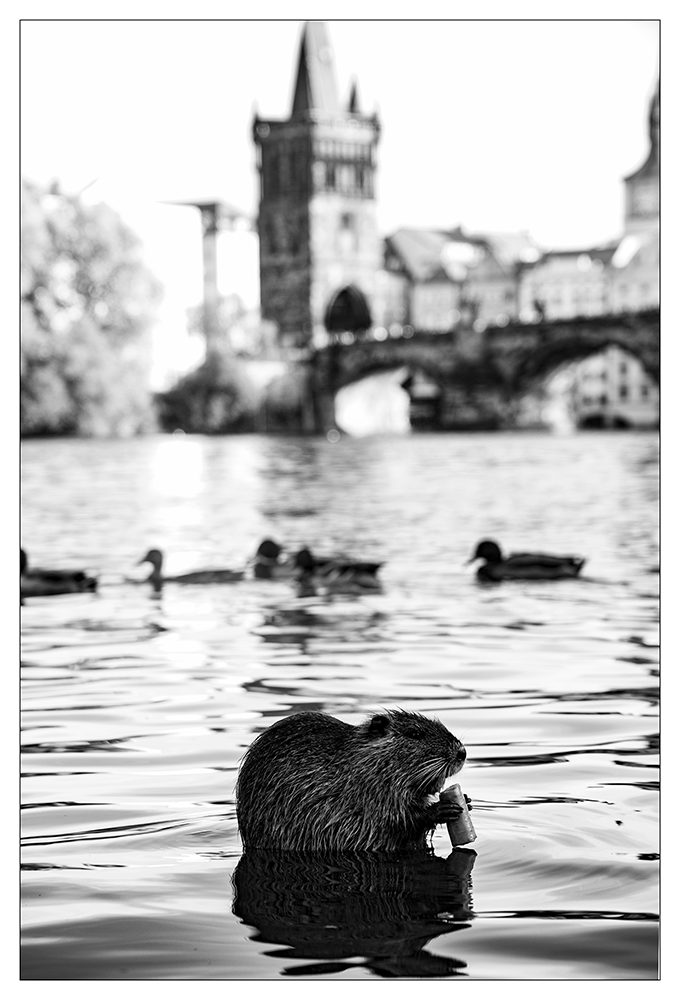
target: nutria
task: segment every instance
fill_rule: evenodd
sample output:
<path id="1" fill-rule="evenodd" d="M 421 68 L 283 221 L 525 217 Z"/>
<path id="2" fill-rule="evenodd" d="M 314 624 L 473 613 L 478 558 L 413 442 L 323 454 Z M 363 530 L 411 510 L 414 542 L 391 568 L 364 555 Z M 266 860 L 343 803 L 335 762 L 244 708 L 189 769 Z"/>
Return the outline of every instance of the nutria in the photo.
<path id="1" fill-rule="evenodd" d="M 413 712 L 400 710 L 377 713 L 356 727 L 319 712 L 302 712 L 282 719 L 257 737 L 242 759 L 236 787 L 237 819 L 244 847 L 319 852 L 370 850 L 388 852 L 425 848 L 427 837 L 438 823 L 459 817 L 461 808 L 453 803 L 439 803 L 435 798 L 446 778 L 459 772 L 467 755 L 462 743 L 439 722 Z"/>

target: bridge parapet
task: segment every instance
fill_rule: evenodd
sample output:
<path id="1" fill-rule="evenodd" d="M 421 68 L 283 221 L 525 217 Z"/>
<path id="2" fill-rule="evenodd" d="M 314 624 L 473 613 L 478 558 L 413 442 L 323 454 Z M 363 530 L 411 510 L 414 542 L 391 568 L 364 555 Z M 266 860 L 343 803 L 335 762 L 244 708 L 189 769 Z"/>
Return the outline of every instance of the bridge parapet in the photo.
<path id="1" fill-rule="evenodd" d="M 312 385 L 321 424 L 327 427 L 335 395 L 341 388 L 373 373 L 403 367 L 423 372 L 442 389 L 443 426 L 459 426 L 457 414 L 467 414 L 463 423 L 473 423 L 471 413 L 477 413 L 477 425 L 502 426 L 509 420 L 518 400 L 538 382 L 563 365 L 580 360 L 611 345 L 617 346 L 637 357 L 652 379 L 659 380 L 660 315 L 657 309 L 642 312 L 584 317 L 531 323 L 510 323 L 501 327 L 490 326 L 481 331 L 461 329 L 448 332 L 414 331 L 410 337 L 390 337 L 384 340 L 371 339 L 369 335 L 350 344 L 335 343 L 316 351 L 311 359 Z"/>
<path id="2" fill-rule="evenodd" d="M 512 323 L 497 327 L 489 326 L 480 332 L 462 329 L 447 332 L 415 331 L 408 337 L 391 337 L 385 340 L 359 339 L 350 344 L 336 343 L 316 351 L 313 361 L 323 379 L 334 391 L 372 372 L 405 364 L 419 367 L 438 381 L 478 378 L 483 382 L 499 381 L 518 392 L 525 390 L 527 381 L 546 375 L 561 364 L 581 359 L 612 345 L 618 346 L 637 357 L 651 376 L 659 381 L 659 309 L 642 312 L 596 316 L 531 323 Z"/>
<path id="3" fill-rule="evenodd" d="M 545 376 L 563 364 L 578 361 L 613 345 L 626 351 L 638 358 L 649 375 L 658 383 L 659 377 L 660 324 L 659 309 L 641 312 L 582 317 L 528 324 L 510 324 L 505 327 L 490 327 L 485 331 L 489 356 L 501 367 L 513 388 L 519 392 L 524 391 L 532 381 Z"/>

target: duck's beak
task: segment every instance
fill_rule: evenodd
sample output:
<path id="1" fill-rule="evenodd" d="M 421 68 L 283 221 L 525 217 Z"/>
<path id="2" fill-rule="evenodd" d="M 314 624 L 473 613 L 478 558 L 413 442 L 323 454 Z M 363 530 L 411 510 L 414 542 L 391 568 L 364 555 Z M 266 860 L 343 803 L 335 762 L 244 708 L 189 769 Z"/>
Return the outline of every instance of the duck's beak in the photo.
<path id="1" fill-rule="evenodd" d="M 149 562 L 148 556 L 146 556 L 141 559 L 140 559 L 136 565 L 141 565 L 147 562 Z"/>
<path id="2" fill-rule="evenodd" d="M 474 562 L 475 562 L 478 557 L 476 553 L 463 563 L 463 565 L 467 566 Z"/>

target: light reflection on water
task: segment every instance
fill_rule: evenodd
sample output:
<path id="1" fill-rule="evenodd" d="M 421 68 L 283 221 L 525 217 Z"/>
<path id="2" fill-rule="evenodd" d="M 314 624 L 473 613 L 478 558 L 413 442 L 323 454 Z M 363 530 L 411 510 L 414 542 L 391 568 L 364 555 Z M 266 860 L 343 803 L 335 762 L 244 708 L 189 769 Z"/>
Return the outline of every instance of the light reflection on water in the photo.
<path id="1" fill-rule="evenodd" d="M 496 978 L 652 978 L 656 977 L 658 692 L 656 499 L 657 445 L 653 434 L 597 433 L 566 437 L 528 434 L 448 435 L 327 441 L 294 439 L 162 437 L 129 442 L 30 441 L 23 448 L 23 541 L 34 563 L 99 567 L 101 593 L 29 600 L 22 610 L 24 978 L 370 978 L 389 976 Z M 239 757 L 257 733 L 288 711 L 319 708 L 354 723 L 373 708 L 396 706 L 437 715 L 469 748 L 460 783 L 475 803 L 476 859 L 465 878 L 449 873 L 434 891 L 429 873 L 417 870 L 395 916 L 411 929 L 406 939 L 394 932 L 389 868 L 349 873 L 347 927 L 365 919 L 364 950 L 344 935 L 333 894 L 323 900 L 310 872 L 307 896 L 268 897 L 245 888 L 248 913 L 232 914 L 234 873 L 241 854 L 232 792 Z M 129 582 L 135 563 L 152 544 L 167 551 L 168 572 L 207 565 L 242 566 L 264 535 L 326 551 L 342 550 L 384 560 L 382 593 L 358 597 L 298 597 L 286 583 L 254 580 L 227 586 L 166 587 L 160 596 Z M 540 547 L 588 556 L 583 580 L 480 586 L 464 562 L 485 535 L 497 536 L 505 548 Z M 341 924 L 333 941 L 290 934 L 307 902 Z M 451 855 L 444 827 L 433 838 L 437 859 Z M 276 869 L 273 886 L 291 875 Z"/>

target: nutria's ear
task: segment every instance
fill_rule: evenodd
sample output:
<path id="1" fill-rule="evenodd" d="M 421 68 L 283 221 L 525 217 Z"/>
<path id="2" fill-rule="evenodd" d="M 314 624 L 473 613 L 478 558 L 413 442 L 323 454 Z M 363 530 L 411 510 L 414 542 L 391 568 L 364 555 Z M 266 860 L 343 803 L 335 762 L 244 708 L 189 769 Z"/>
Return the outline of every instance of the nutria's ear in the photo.
<path id="1" fill-rule="evenodd" d="M 390 719 L 385 715 L 378 714 L 371 718 L 368 725 L 367 734 L 370 738 L 377 738 L 383 736 L 388 730 L 390 726 Z"/>

